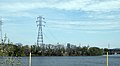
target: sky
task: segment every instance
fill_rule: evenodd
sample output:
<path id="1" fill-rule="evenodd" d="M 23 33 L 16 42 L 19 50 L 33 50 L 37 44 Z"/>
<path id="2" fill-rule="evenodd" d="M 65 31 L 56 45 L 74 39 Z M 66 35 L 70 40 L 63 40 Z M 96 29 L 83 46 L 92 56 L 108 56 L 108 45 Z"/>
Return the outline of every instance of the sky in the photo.
<path id="1" fill-rule="evenodd" d="M 58 42 L 61 44 L 71 43 L 71 44 L 84 46 L 88 45 L 91 46 L 104 47 L 104 48 L 108 47 L 108 44 L 110 44 L 110 48 L 120 48 L 120 0 L 0 0 L 0 17 L 3 23 L 2 27 L 3 33 L 3 37 L 5 33 L 6 33 L 11 42 L 16 43 L 21 43 L 25 45 L 30 44 L 28 45 L 32 45 L 36 43 L 37 36 L 37 32 L 38 28 L 36 22 L 38 16 L 41 16 L 45 18 L 44 21 L 47 23 L 44 23 L 45 27 L 43 27 L 44 43 L 49 44 L 49 43 L 53 44 L 57 44 Z"/>

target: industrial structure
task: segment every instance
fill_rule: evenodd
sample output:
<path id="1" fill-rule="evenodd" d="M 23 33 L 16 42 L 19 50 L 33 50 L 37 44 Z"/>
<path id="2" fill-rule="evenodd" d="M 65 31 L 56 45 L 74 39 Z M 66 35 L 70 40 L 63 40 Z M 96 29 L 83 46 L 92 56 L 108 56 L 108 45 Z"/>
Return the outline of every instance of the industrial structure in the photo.
<path id="1" fill-rule="evenodd" d="M 43 29 L 42 31 L 43 26 L 46 26 L 42 24 L 46 22 L 42 20 L 46 19 L 41 16 L 38 16 L 37 19 L 36 23 L 37 23 L 38 30 L 37 41 L 37 45 L 40 46 L 44 44 L 43 41 Z"/>
<path id="2" fill-rule="evenodd" d="M 2 23 L 2 18 L 0 18 L 0 40 L 2 43 L 2 25 L 3 21 Z"/>

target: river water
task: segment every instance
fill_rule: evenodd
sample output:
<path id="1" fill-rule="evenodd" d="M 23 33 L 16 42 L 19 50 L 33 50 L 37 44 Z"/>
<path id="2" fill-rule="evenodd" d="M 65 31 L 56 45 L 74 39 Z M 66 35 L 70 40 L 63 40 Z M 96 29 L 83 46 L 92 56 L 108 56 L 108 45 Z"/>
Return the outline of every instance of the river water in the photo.
<path id="1" fill-rule="evenodd" d="M 52 56 L 50 57 L 32 57 L 32 66 L 106 66 L 106 57 L 104 56 L 60 56 L 62 57 L 54 56 L 55 57 Z M 120 66 L 120 56 L 109 56 L 109 66 Z M 30 57 L 22 57 L 20 58 L 21 64 L 21 66 L 28 66 L 29 58 Z M 3 59 L 4 58 L 0 57 L 0 61 L 1 63 Z M 2 66 L 1 64 L 0 66 Z"/>

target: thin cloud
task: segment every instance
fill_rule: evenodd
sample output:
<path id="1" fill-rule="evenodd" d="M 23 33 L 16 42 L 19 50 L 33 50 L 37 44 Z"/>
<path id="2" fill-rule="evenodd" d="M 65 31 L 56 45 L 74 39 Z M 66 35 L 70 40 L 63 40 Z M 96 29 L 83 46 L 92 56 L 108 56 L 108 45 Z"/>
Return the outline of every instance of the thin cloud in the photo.
<path id="1" fill-rule="evenodd" d="M 106 12 L 118 10 L 120 9 L 119 5 L 120 7 L 120 0 L 114 0 L 108 1 L 110 0 L 106 1 L 103 2 L 101 1 L 102 2 L 92 4 L 82 9 L 85 11 L 103 11 L 104 12 L 105 11 Z"/>
<path id="2" fill-rule="evenodd" d="M 34 14 L 27 12 L 28 11 L 38 9 L 45 8 L 49 8 L 61 10 L 65 10 L 69 12 L 69 10 L 74 11 L 78 10 L 79 11 L 83 11 L 87 12 L 88 15 L 87 16 L 92 18 L 92 19 L 88 19 L 88 21 L 84 22 L 85 21 L 79 22 L 74 22 L 74 21 L 72 22 L 68 21 L 70 22 L 65 22 L 63 21 L 64 23 L 55 22 L 54 24 L 50 25 L 50 27 L 63 28 L 63 29 L 65 28 L 70 29 L 77 28 L 81 30 L 100 30 L 113 29 L 111 30 L 115 29 L 115 30 L 119 28 L 120 28 L 120 22 L 116 19 L 120 18 L 120 16 L 115 14 L 114 16 L 114 13 L 110 15 L 111 11 L 118 11 L 119 13 L 120 9 L 120 6 L 119 8 L 120 2 L 119 0 L 113 0 L 107 1 L 109 0 L 104 1 L 92 0 L 73 0 L 63 1 L 55 0 L 51 1 L 45 0 L 47 1 L 31 2 L 13 2 L 9 3 L 5 2 L 0 3 L 0 10 L 2 10 L 4 14 L 4 11 L 7 11 L 7 15 L 8 14 L 11 16 L 20 16 L 24 17 L 22 16 L 30 17 L 34 15 L 35 16 Z M 109 20 L 104 21 L 100 22 L 98 21 L 101 19 L 115 19 L 111 21 L 114 21 L 112 22 Z M 105 15 L 107 14 L 104 15 L 104 12 L 108 12 L 109 14 Z M 93 19 L 97 19 L 94 21 L 90 21 Z M 86 19 L 88 18 L 83 18 Z"/>
<path id="3" fill-rule="evenodd" d="M 103 1 L 99 1 L 97 2 L 94 0 L 77 0 L 63 1 L 59 2 L 61 1 L 56 1 L 52 0 L 54 1 L 49 1 L 43 2 L 45 1 L 33 2 L 20 2 L 6 3 L 0 3 L 0 7 L 1 5 L 0 9 L 6 10 L 17 11 L 21 11 L 34 9 L 43 8 L 53 8 L 65 10 L 75 10 L 90 11 L 104 11 L 102 12 L 106 11 L 104 12 L 119 10 L 120 9 L 119 5 L 120 7 L 120 1 L 118 0 Z"/>
<path id="4" fill-rule="evenodd" d="M 47 24 L 49 28 L 53 28 L 64 29 L 75 30 L 88 31 L 106 31 L 104 30 L 109 31 L 120 31 L 120 28 L 119 30 L 120 26 L 120 22 L 118 21 L 114 22 L 110 21 L 104 22 L 106 21 L 97 21 L 99 22 L 95 21 L 81 21 L 73 22 L 75 21 L 68 22 L 64 21 L 66 22 L 51 22 L 50 24 L 50 22 Z"/>
<path id="5" fill-rule="evenodd" d="M 7 10 L 12 12 L 13 11 L 18 12 L 16 11 L 20 12 L 18 11 L 23 11 L 30 10 L 38 8 L 42 8 L 46 7 L 48 5 L 45 3 L 23 3 L 15 2 L 13 3 L 0 3 L 0 7 L 1 5 L 0 9 L 3 10 Z M 45 7 L 43 7 L 43 6 L 44 6 Z"/>

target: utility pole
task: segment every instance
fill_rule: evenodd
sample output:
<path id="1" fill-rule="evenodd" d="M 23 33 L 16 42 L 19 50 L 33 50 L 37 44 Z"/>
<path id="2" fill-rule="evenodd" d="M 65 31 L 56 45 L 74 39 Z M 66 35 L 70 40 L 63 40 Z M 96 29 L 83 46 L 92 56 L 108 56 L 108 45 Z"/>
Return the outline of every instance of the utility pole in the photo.
<path id="1" fill-rule="evenodd" d="M 38 30 L 37 43 L 38 46 L 45 44 L 43 42 L 43 28 L 42 30 L 43 26 L 46 26 L 42 24 L 46 22 L 42 21 L 46 18 L 41 17 L 43 16 L 38 16 L 37 19 L 36 23 L 37 23 Z"/>
<path id="2" fill-rule="evenodd" d="M 110 49 L 110 44 L 108 42 L 108 49 Z"/>
<path id="3" fill-rule="evenodd" d="M 1 40 L 0 38 L 1 42 L 1 44 L 3 40 L 2 37 L 2 25 L 3 21 L 2 23 L 2 18 L 0 18 L 0 31 L 1 37 L 0 35 Z"/>

